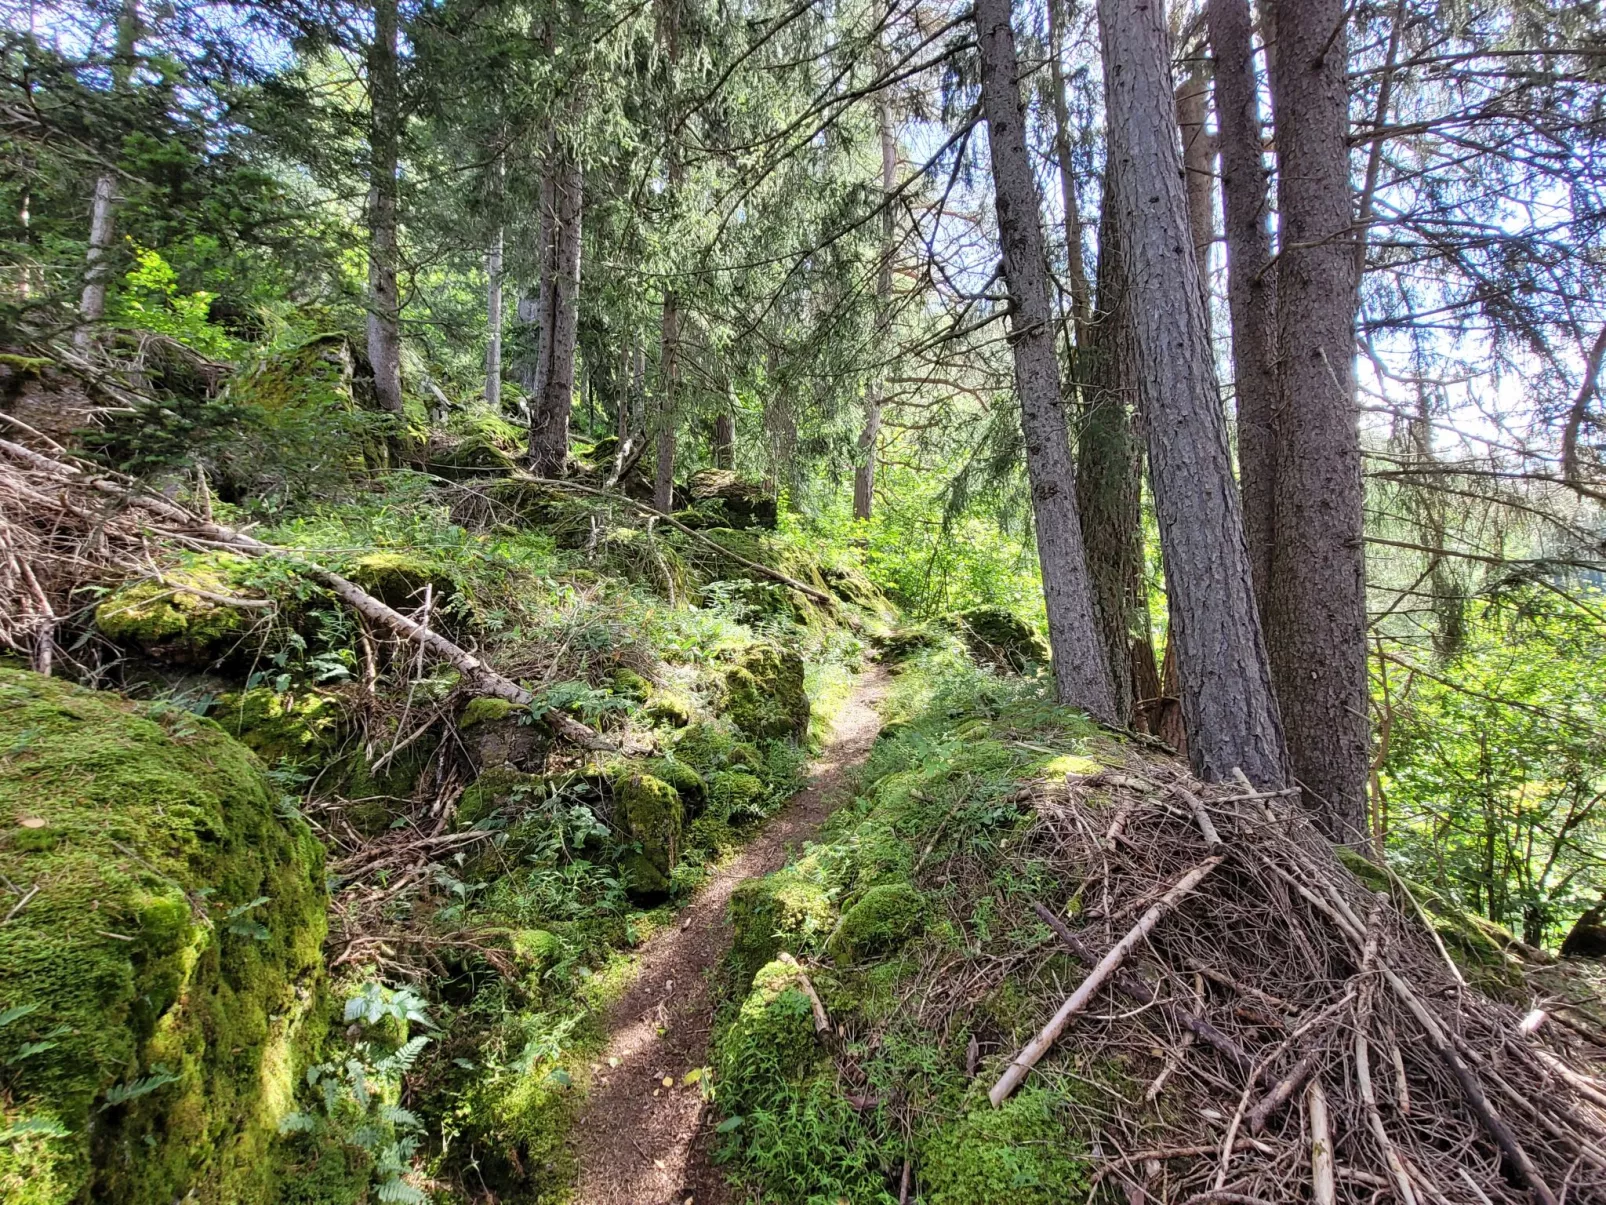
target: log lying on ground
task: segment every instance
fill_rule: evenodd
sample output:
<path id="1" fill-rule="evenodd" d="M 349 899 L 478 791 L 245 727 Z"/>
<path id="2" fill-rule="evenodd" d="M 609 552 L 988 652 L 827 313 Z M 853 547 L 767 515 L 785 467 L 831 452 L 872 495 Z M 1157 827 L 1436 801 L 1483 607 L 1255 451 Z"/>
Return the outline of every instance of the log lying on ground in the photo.
<path id="1" fill-rule="evenodd" d="M 260 541 L 249 535 L 195 515 L 167 499 L 139 493 L 133 483 L 97 476 L 0 438 L 0 452 L 15 462 L 57 480 L 63 488 L 90 489 L 173 525 L 175 537 L 202 541 L 249 556 L 282 558 L 324 586 L 363 617 L 422 647 L 425 651 L 459 670 L 480 692 L 528 708 L 536 697 L 439 633 L 393 609 L 352 582 L 296 552 Z M 589 750 L 617 752 L 617 747 L 590 727 L 550 707 L 538 714 L 560 737 Z"/>

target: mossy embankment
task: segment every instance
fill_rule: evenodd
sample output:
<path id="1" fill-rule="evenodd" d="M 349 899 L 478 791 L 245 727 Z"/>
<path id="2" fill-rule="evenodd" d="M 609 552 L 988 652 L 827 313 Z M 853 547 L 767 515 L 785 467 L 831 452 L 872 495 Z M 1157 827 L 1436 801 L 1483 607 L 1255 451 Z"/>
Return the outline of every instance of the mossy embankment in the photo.
<path id="1" fill-rule="evenodd" d="M 0 873 L 26 893 L 0 927 L 0 1047 L 5 1139 L 0 1145 L 0 1197 L 20 1205 L 60 1205 L 88 1199 L 121 1205 L 182 1198 L 208 1204 L 271 1202 L 276 1190 L 269 1151 L 323 1030 L 324 851 L 300 817 L 284 810 L 258 759 L 211 722 L 179 707 L 137 704 L 23 671 L 0 669 Z"/>

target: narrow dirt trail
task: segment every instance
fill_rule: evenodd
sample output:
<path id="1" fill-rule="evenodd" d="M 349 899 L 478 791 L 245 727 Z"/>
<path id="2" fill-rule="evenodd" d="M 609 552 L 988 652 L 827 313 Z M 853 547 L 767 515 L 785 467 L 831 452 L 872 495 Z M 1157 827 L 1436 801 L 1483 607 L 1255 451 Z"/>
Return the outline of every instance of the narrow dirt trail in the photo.
<path id="1" fill-rule="evenodd" d="M 572 1136 L 580 1169 L 575 1205 L 715 1205 L 730 1199 L 722 1174 L 707 1161 L 712 1120 L 698 1085 L 681 1086 L 686 1071 L 706 1065 L 714 1006 L 707 980 L 732 940 L 725 905 L 740 882 L 769 873 L 784 864 L 789 850 L 800 846 L 840 802 L 846 774 L 866 759 L 882 722 L 871 706 L 886 693 L 886 672 L 876 666 L 862 676 L 835 723 L 831 737 L 812 767 L 809 781 L 730 864 L 718 871 L 680 916 L 677 926 L 653 937 L 640 952 L 636 980 L 610 1011 L 608 1021 L 610 1037 Z M 664 1088 L 664 1078 L 673 1077 L 674 1087 Z"/>

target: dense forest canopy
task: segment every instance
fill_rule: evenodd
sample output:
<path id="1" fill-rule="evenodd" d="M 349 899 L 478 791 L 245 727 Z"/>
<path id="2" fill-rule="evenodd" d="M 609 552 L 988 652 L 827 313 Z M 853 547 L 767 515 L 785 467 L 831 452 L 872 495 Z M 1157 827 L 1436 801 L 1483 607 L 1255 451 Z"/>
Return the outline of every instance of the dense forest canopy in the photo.
<path id="1" fill-rule="evenodd" d="M 790 589 L 798 622 L 858 580 L 914 625 L 985 613 L 1048 651 L 1041 686 L 1103 727 L 1186 756 L 1199 781 L 1299 801 L 1328 839 L 1544 950 L 1606 904 L 1606 12 L 1593 0 L 974 0 L 376 0 L 0 2 L 0 437 L 272 545 L 314 550 L 370 594 L 461 654 L 502 665 L 503 700 L 568 717 L 610 750 L 611 694 L 549 695 L 571 634 L 541 672 L 524 642 L 539 626 L 508 577 L 479 600 L 441 578 L 413 611 L 337 558 L 391 545 L 533 569 L 552 550 L 497 526 L 512 513 L 588 565 L 616 563 L 672 611 L 689 601 L 773 635 L 742 591 Z M 0 511 L 0 638 L 9 665 L 137 694 L 125 644 L 96 613 L 110 560 L 167 589 L 168 556 L 246 547 L 209 536 L 160 550 L 111 519 L 96 553 L 33 573 L 19 492 Z M 373 652 L 369 622 L 335 611 L 260 653 L 249 680 L 279 692 L 406 675 Z M 790 552 L 744 585 L 696 577 L 711 537 L 739 508 Z M 640 605 L 594 641 L 661 638 L 692 659 L 718 660 L 715 630 Z M 402 685 L 387 755 L 398 758 L 417 689 Z M 411 1148 L 385 1151 L 400 1196 Z M 197 577 L 184 597 L 211 598 L 228 582 Z M 619 499 L 629 519 L 574 515 Z"/>

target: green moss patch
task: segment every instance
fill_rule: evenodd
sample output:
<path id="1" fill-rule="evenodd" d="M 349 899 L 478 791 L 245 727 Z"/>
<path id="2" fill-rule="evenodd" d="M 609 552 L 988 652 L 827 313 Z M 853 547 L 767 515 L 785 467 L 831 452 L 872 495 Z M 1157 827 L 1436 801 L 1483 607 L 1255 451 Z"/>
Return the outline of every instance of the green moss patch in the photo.
<path id="1" fill-rule="evenodd" d="M 278 1119 L 288 1111 L 308 1045 L 317 1038 L 325 907 L 323 851 L 301 820 L 280 813 L 257 758 L 212 722 L 172 708 L 146 714 L 127 701 L 16 670 L 0 669 L 0 871 L 10 880 L 39 890 L 0 930 L 0 1009 L 28 1010 L 0 1029 L 0 1056 L 12 1069 L 3 1127 L 27 1122 L 54 1127 L 60 1137 L 0 1148 L 0 1197 L 58 1204 L 89 1199 L 120 1205 L 187 1199 L 203 1205 L 273 1200 L 269 1151 Z M 42 828 L 54 834 L 48 847 L 16 837 Z"/>
<path id="2" fill-rule="evenodd" d="M 720 709 L 741 731 L 754 739 L 778 739 L 801 740 L 807 734 L 810 706 L 804 683 L 805 671 L 801 656 L 794 651 L 764 643 L 749 649 L 725 676 L 725 695 Z"/>
<path id="3" fill-rule="evenodd" d="M 921 1147 L 920 1176 L 928 1205 L 1052 1205 L 1084 1199 L 1088 1190 L 1089 1162 L 1077 1155 L 1081 1145 L 1067 1123 L 1055 1094 L 1046 1089 L 1026 1088 L 995 1109 L 983 1100 L 950 1124 L 935 1128 Z"/>
<path id="4" fill-rule="evenodd" d="M 640 900 L 662 899 L 668 893 L 670 872 L 678 860 L 684 816 L 681 800 L 675 789 L 664 781 L 648 774 L 632 773 L 619 784 L 616 791 L 617 820 L 634 847 L 621 858 L 621 873 L 628 890 Z"/>
<path id="5" fill-rule="evenodd" d="M 827 951 L 838 963 L 851 963 L 896 950 L 919 932 L 925 919 L 926 904 L 922 895 L 909 883 L 886 883 L 871 887 L 846 911 L 827 945 Z"/>
<path id="6" fill-rule="evenodd" d="M 197 555 L 164 572 L 162 581 L 140 581 L 117 589 L 95 608 L 96 625 L 107 638 L 156 656 L 185 663 L 208 663 L 229 651 L 261 616 L 261 608 L 234 607 L 218 599 L 236 597 L 260 601 L 260 592 L 244 588 L 238 580 L 247 563 L 243 558 L 227 554 Z M 186 585 L 203 593 L 187 592 Z"/>
<path id="7" fill-rule="evenodd" d="M 783 951 L 805 955 L 818 947 L 835 925 L 837 915 L 825 887 L 791 867 L 762 878 L 743 882 L 733 891 L 728 909 L 734 932 L 730 958 L 735 982 L 745 988 L 759 970 Z"/>

